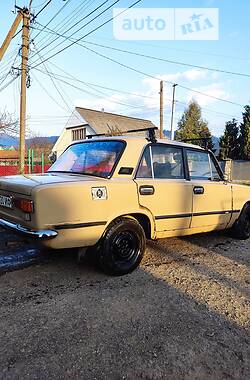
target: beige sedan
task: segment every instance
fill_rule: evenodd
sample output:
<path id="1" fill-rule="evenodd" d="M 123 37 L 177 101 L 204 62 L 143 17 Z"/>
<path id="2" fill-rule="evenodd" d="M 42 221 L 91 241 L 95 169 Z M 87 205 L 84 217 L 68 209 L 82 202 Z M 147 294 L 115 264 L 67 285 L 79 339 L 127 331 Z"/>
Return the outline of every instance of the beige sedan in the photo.
<path id="1" fill-rule="evenodd" d="M 250 187 L 237 185 L 226 181 L 213 153 L 198 146 L 174 141 L 150 139 L 140 137 L 117 136 L 113 137 L 99 137 L 77 142 L 69 146 L 45 175 L 25 175 L 4 177 L 0 178 L 0 225 L 30 238 L 36 239 L 47 247 L 56 249 L 69 248 L 84 248 L 96 256 L 98 264 L 105 272 L 118 275 L 132 272 L 139 264 L 145 250 L 146 239 L 154 239 L 188 235 L 216 230 L 230 229 L 236 238 L 247 239 L 250 235 Z"/>

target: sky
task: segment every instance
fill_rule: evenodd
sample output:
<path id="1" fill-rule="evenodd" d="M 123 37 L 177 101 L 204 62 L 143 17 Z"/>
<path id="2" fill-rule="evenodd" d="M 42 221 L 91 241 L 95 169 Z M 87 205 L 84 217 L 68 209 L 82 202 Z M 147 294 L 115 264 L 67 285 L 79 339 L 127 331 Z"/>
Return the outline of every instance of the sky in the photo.
<path id="1" fill-rule="evenodd" d="M 112 21 L 95 31 L 92 30 L 111 18 L 113 7 L 126 8 L 136 0 L 120 0 L 102 15 L 91 21 L 97 15 L 116 1 L 107 0 L 104 5 L 89 16 L 87 15 L 104 2 L 100 0 L 51 0 L 50 4 L 37 16 L 36 22 L 32 24 L 29 63 L 30 86 L 27 90 L 27 128 L 34 135 L 59 135 L 76 106 L 89 108 L 149 119 L 159 126 L 159 81 L 164 79 L 164 129 L 170 130 L 172 83 L 177 83 L 174 128 L 191 99 L 196 99 L 202 108 L 202 117 L 208 121 L 210 130 L 217 137 L 223 133 L 225 122 L 235 117 L 240 123 L 244 105 L 250 104 L 250 69 L 250 52 L 249 47 L 250 31 L 249 24 L 250 2 L 241 0 L 237 2 L 230 0 L 179 0 L 171 1 L 155 0 L 142 0 L 136 7 L 143 18 L 145 8 L 174 8 L 219 8 L 219 40 L 184 40 L 150 39 L 138 40 L 118 39 L 114 33 Z M 10 70 L 12 66 L 17 67 L 20 63 L 19 49 L 21 45 L 20 32 L 12 41 L 0 65 L 0 112 L 8 111 L 15 119 L 19 117 L 20 77 L 5 87 L 14 77 Z M 14 10 L 15 0 L 5 0 L 0 3 L 0 45 L 4 39 L 15 17 Z M 92 43 L 193 65 L 249 75 L 248 76 L 229 74 L 147 58 L 105 48 Z M 72 38 L 79 38 L 90 32 L 81 42 L 82 47 L 76 44 L 44 62 L 40 63 L 71 43 L 61 37 L 52 43 L 56 37 L 51 30 Z M 32 11 L 36 15 L 49 0 L 33 0 Z M 17 5 L 21 7 L 27 5 L 28 1 L 16 0 Z M 73 28 L 73 24 L 81 20 L 78 25 Z M 50 21 L 46 29 L 40 30 Z M 225 102 L 215 98 L 224 98 Z M 200 94 L 200 92 L 207 94 L 211 97 Z M 75 31 L 83 26 L 80 32 Z"/>

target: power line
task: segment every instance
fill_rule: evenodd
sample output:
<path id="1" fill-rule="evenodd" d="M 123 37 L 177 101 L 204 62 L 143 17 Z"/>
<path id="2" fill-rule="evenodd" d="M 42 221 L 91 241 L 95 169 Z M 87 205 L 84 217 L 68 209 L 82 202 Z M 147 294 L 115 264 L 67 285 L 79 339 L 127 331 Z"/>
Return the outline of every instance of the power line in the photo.
<path id="1" fill-rule="evenodd" d="M 59 103 L 57 101 L 48 91 L 38 79 L 34 74 L 33 72 L 33 76 L 43 90 L 52 100 L 55 104 L 58 104 L 56 105 L 65 111 L 67 111 L 67 112 L 69 111 L 65 109 L 67 108 L 65 108 Z"/>
<path id="2" fill-rule="evenodd" d="M 32 22 L 44 11 L 51 2 L 53 0 L 48 0 L 46 4 L 43 6 L 42 7 L 38 12 L 32 19 L 31 22 Z"/>
<path id="3" fill-rule="evenodd" d="M 71 109 L 65 100 L 63 96 L 57 86 L 52 75 L 51 75 L 47 69 L 46 65 L 43 61 L 44 70 L 45 69 L 47 73 L 51 80 L 51 81 L 59 95 L 66 107 L 70 110 L 71 110 Z M 38 55 L 42 62 L 43 59 L 39 53 L 38 51 Z"/>
<path id="4" fill-rule="evenodd" d="M 246 77 L 250 77 L 250 74 L 235 72 L 219 69 L 203 66 L 196 65 L 184 62 L 176 61 L 171 60 L 159 57 L 157 57 L 136 52 L 117 48 L 101 44 L 94 43 L 89 41 L 84 41 L 84 43 L 90 44 L 95 46 L 104 48 L 120 52 L 138 56 L 145 58 L 149 58 L 150 59 L 164 62 L 174 64 L 190 67 L 216 72 Z"/>
<path id="5" fill-rule="evenodd" d="M 162 79 L 158 78 L 153 75 L 147 73 L 130 66 L 123 63 L 96 51 L 86 46 L 78 41 L 85 37 L 83 37 L 77 40 L 74 40 L 74 43 L 95 54 L 103 58 L 119 65 L 125 68 L 142 75 L 159 81 Z M 234 105 L 241 106 L 239 107 L 244 107 L 244 105 L 239 103 L 234 102 L 229 100 L 217 97 L 188 87 L 180 84 L 177 85 L 182 88 L 199 94 L 208 97 Z M 61 35 L 63 37 L 72 41 L 73 39 L 68 38 L 67 36 Z M 166 83 L 174 84 L 174 82 L 165 80 Z M 32 67 L 30 68 L 35 68 L 39 66 L 39 63 L 38 65 Z M 52 33 L 57 33 L 52 31 Z M 50 56 L 47 60 L 51 58 Z"/>
<path id="6" fill-rule="evenodd" d="M 164 49 L 178 51 L 184 53 L 189 53 L 201 55 L 202 55 L 225 58 L 235 60 L 248 61 L 249 63 L 250 59 L 250 58 L 237 57 L 215 53 L 213 53 L 209 51 L 206 52 L 194 50 L 179 48 L 175 48 L 171 47 L 168 45 L 157 45 L 149 43 L 142 43 L 137 41 L 131 40 L 129 40 L 129 44 L 132 44 L 145 47 L 151 47 L 160 49 Z M 109 38 L 100 37 L 96 38 L 99 39 L 113 42 L 114 41 Z M 123 43 L 128 43 L 128 41 L 122 40 L 116 40 Z"/>
<path id="7" fill-rule="evenodd" d="M 38 70 L 43 73 L 48 75 L 52 81 L 54 85 L 55 85 L 53 78 L 58 80 L 66 84 L 83 92 L 95 97 L 101 98 L 103 98 L 98 95 L 92 93 L 88 91 L 84 90 L 83 89 L 73 85 L 59 78 L 58 77 L 57 79 L 55 74 L 48 71 L 46 67 L 46 72 L 45 72 L 41 70 L 37 69 Z M 141 106 L 136 106 L 121 102 L 116 101 L 114 100 L 110 100 L 110 102 L 116 103 L 118 104 L 127 106 L 135 108 L 141 108 Z M 107 94 L 101 93 L 102 95 L 107 96 Z M 57 91 L 58 91 L 57 87 L 55 86 L 56 87 Z M 60 91 L 59 94 L 61 97 Z M 45 66 L 44 62 L 43 65 Z M 101 92 L 99 91 L 98 91 L 99 93 Z M 87 86 L 90 87 L 92 86 Z"/>
<path id="8" fill-rule="evenodd" d="M 46 58 L 45 57 L 45 61 L 47 61 L 64 51 L 69 48 L 76 44 L 84 38 L 101 28 L 105 25 L 112 21 L 115 17 L 117 17 L 122 13 L 123 13 L 127 10 L 133 7 L 137 4 L 141 2 L 143 0 L 138 0 L 135 2 L 127 8 L 115 16 L 112 17 L 101 24 L 87 33 L 83 36 L 74 41 L 70 44 Z M 107 10 L 120 1 L 121 0 L 116 0 L 112 5 L 105 9 L 102 13 L 95 17 L 97 18 Z M 39 65 L 34 66 L 35 67 Z"/>
<path id="9" fill-rule="evenodd" d="M 154 60 L 168 63 L 173 64 L 196 68 L 209 71 L 216 72 L 233 75 L 239 76 L 248 77 L 250 78 L 250 74 L 243 73 L 224 70 L 222 69 L 211 68 L 211 67 L 197 65 L 184 62 L 177 61 L 166 59 L 161 57 L 157 57 L 128 50 L 117 48 L 110 46 L 96 43 L 88 41 L 85 40 L 84 43 L 103 48 L 128 54 L 150 59 Z M 71 36 L 59 35 L 58 37 L 63 37 L 69 39 L 73 34 Z"/>
<path id="10" fill-rule="evenodd" d="M 97 55 L 102 57 L 119 65 L 128 69 L 146 76 L 159 81 L 161 79 L 154 76 L 136 69 L 130 66 L 124 64 L 111 58 L 104 55 L 100 53 L 81 44 L 79 45 L 81 46 Z M 215 99 L 221 101 L 231 104 L 236 105 L 242 107 L 244 107 L 244 105 L 231 101 L 224 99 L 205 93 L 198 90 L 193 89 L 183 85 L 178 84 L 178 86 L 184 89 L 197 93 L 201 95 Z M 174 84 L 174 82 L 169 81 L 165 81 L 163 82 Z"/>
<path id="11" fill-rule="evenodd" d="M 65 24 L 70 25 L 70 22 L 73 18 L 75 21 L 75 16 L 79 14 L 82 11 L 88 8 L 89 7 L 89 3 L 92 2 L 92 4 L 95 0 L 94 1 L 90 0 L 85 0 L 85 2 L 83 2 L 75 8 L 67 15 L 55 25 L 56 31 L 61 31 L 65 25 Z M 41 41 L 46 40 L 46 43 L 50 42 L 46 39 L 46 36 L 43 36 L 38 42 L 40 45 Z M 64 24 L 60 27 L 58 27 L 62 24 Z M 46 45 L 42 45 L 43 48 Z M 67 3 L 68 4 L 70 1 L 67 2 Z M 51 38 L 52 39 L 53 39 L 52 35 Z M 36 38 L 37 36 L 33 37 Z"/>
<path id="12" fill-rule="evenodd" d="M 103 2 L 97 7 L 85 16 L 79 20 L 73 25 L 68 28 L 64 33 L 66 33 L 91 15 L 99 9 L 109 1 L 110 0 L 106 0 Z M 117 0 L 117 1 L 103 11 L 98 15 L 82 26 L 76 31 L 71 34 L 70 37 L 79 31 L 84 28 L 92 22 L 95 21 L 97 17 L 98 17 L 108 10 L 115 4 L 121 0 Z M 47 48 L 47 47 L 51 45 L 60 38 L 60 35 L 53 40 L 49 43 L 40 49 L 38 52 L 40 52 Z M 47 52 L 47 54 L 55 49 L 62 44 L 61 43 L 61 42 Z M 36 55 L 35 53 L 32 58 Z M 34 61 L 37 62 L 37 61 L 38 60 Z"/>
<path id="13" fill-rule="evenodd" d="M 43 28 L 44 29 L 59 15 L 57 14 L 61 14 L 59 13 L 73 0 L 69 0 L 61 7 L 60 8 L 56 13 L 47 23 Z M 42 30 L 38 32 L 34 38 L 35 38 L 39 37 L 37 36 L 40 35 L 43 30 Z"/>
<path id="14" fill-rule="evenodd" d="M 4 90 L 6 88 L 12 83 L 19 77 L 19 75 L 13 78 L 6 84 L 0 88 L 0 92 Z"/>
<path id="15" fill-rule="evenodd" d="M 136 94 L 126 91 L 119 90 L 108 87 L 102 86 L 94 83 L 86 82 L 76 78 L 54 64 L 51 64 L 69 76 L 64 76 L 54 73 L 49 72 L 51 73 L 50 74 L 55 76 L 55 78 L 58 77 L 59 81 L 61 78 L 73 80 L 82 84 L 100 88 L 105 89 L 111 91 L 117 91 L 117 92 L 132 96 L 136 96 L 144 98 L 148 98 L 151 99 L 156 100 L 156 97 L 137 94 Z M 202 107 L 202 111 L 207 112 L 209 112 L 217 114 L 220 116 L 225 116 L 232 117 L 236 118 L 235 115 L 224 113 L 214 110 L 209 109 L 205 107 Z M 176 103 L 179 104 L 183 105 L 187 108 L 188 104 L 184 102 L 177 100 L 176 99 Z M 41 69 L 35 69 L 37 70 L 43 73 L 44 73 Z M 151 109 L 159 109 L 156 107 L 152 107 L 154 108 L 148 108 Z M 102 95 L 108 96 L 108 94 L 101 93 L 104 94 Z M 166 99 L 170 101 L 172 99 Z M 66 84 L 70 85 L 68 82 Z M 132 106 L 131 104 L 128 106 Z M 78 86 L 77 89 L 79 89 Z M 126 105 L 128 105 L 127 102 Z"/>
<path id="16" fill-rule="evenodd" d="M 55 78 L 58 80 L 63 83 L 68 85 L 69 86 L 87 94 L 98 98 L 103 99 L 103 96 L 97 95 L 92 92 L 85 90 L 84 89 L 66 81 L 60 78 Z M 128 107 L 135 108 L 140 108 L 144 107 L 142 105 L 138 105 L 138 106 L 126 103 L 119 101 L 117 101 L 113 99 L 107 99 L 107 101 Z M 44 74 L 48 75 L 47 73 L 42 70 L 38 70 Z M 103 94 L 101 95 L 107 96 L 107 94 Z"/>
<path id="17" fill-rule="evenodd" d="M 94 83 L 83 81 L 68 73 L 57 65 L 53 63 L 50 64 L 61 71 L 67 75 L 65 76 L 64 76 L 57 74 L 56 75 L 65 79 L 70 79 L 83 84 L 85 85 L 89 85 L 103 89 L 110 91 L 114 91 L 122 94 L 139 97 L 149 99 L 155 99 L 155 97 L 154 96 L 144 95 L 126 91 L 105 86 Z"/>

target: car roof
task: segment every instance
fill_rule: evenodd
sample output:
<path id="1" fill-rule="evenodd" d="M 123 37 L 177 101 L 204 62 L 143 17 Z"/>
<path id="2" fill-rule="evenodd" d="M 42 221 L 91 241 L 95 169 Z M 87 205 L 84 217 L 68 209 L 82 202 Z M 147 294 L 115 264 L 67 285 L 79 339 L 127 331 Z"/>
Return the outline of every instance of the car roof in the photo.
<path id="1" fill-rule="evenodd" d="M 75 143 L 97 141 L 115 140 L 128 141 L 126 142 L 133 141 L 138 141 L 138 142 L 147 144 L 151 142 L 145 137 L 141 136 L 138 136 L 119 135 L 117 135 L 119 136 L 105 136 L 93 137 L 90 139 L 74 141 L 72 145 Z M 203 150 L 205 149 L 197 145 L 186 143 L 179 141 L 167 139 L 156 139 L 156 143 L 160 143 L 165 144 L 177 146 L 198 149 Z"/>

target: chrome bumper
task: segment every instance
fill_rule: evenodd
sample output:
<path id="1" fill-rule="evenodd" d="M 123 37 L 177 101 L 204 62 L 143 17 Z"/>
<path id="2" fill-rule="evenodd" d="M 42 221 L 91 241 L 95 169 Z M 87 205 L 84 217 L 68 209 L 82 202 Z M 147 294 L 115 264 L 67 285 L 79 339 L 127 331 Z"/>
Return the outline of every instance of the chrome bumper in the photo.
<path id="1" fill-rule="evenodd" d="M 45 240 L 54 238 L 58 235 L 57 231 L 51 230 L 32 230 L 22 226 L 20 224 L 16 224 L 5 220 L 4 219 L 0 219 L 0 226 L 9 230 L 11 230 L 16 233 L 20 234 L 29 238 L 34 238 L 40 240 Z"/>

